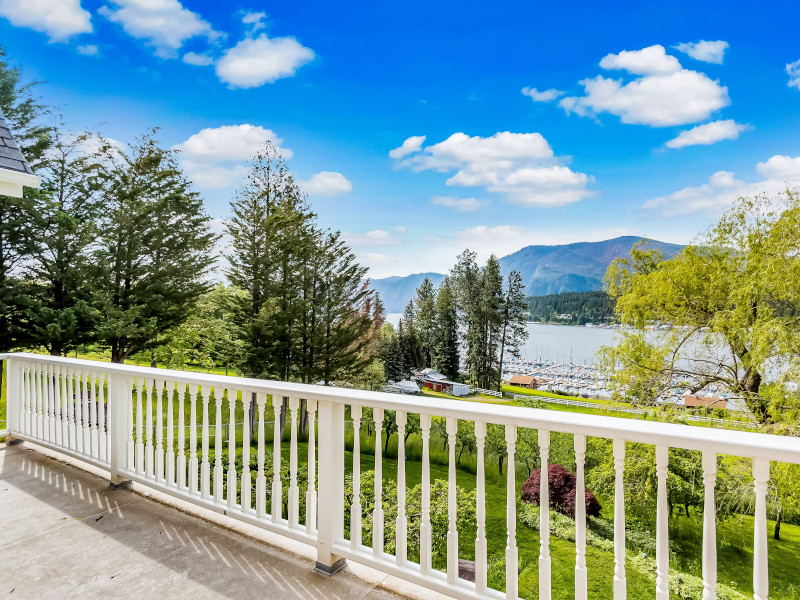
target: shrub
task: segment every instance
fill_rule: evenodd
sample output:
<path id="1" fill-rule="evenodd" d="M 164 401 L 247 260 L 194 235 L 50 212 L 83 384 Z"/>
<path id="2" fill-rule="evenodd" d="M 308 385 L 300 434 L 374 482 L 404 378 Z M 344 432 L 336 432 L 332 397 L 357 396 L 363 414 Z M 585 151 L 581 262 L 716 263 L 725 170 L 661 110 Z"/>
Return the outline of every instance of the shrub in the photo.
<path id="1" fill-rule="evenodd" d="M 574 517 L 576 497 L 576 480 L 575 475 L 561 465 L 554 464 L 548 466 L 549 500 L 552 508 L 569 517 Z M 521 497 L 524 502 L 539 505 L 540 481 L 541 471 L 538 469 L 533 471 L 528 479 L 523 485 Z M 601 511 L 601 505 L 592 492 L 588 488 L 585 492 L 585 504 L 587 516 L 598 517 Z"/>

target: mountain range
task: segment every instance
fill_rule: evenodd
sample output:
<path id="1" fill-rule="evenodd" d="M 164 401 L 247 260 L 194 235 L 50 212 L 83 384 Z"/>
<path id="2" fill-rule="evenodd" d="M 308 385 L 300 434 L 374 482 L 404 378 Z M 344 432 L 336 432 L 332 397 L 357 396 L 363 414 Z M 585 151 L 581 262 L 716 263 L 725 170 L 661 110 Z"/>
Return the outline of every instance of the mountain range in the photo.
<path id="1" fill-rule="evenodd" d="M 625 236 L 597 242 L 582 242 L 560 245 L 530 245 L 499 259 L 503 276 L 516 269 L 522 276 L 528 296 L 537 296 L 565 292 L 598 290 L 602 288 L 602 279 L 610 263 L 616 258 L 628 256 L 632 246 L 643 238 L 632 236 Z M 396 276 L 371 280 L 372 286 L 380 295 L 389 313 L 400 313 L 415 294 L 417 288 L 427 276 L 436 287 L 444 278 L 444 274 L 428 272 L 403 276 Z M 648 239 L 651 246 L 660 249 L 666 258 L 681 250 L 685 246 Z"/>

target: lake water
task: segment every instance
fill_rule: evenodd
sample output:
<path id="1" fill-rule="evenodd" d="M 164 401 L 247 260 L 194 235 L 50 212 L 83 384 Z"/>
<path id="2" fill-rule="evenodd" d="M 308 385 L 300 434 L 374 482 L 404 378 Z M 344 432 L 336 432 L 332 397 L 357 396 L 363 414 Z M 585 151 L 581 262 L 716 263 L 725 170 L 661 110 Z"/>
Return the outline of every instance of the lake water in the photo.
<path id="1" fill-rule="evenodd" d="M 529 336 L 521 352 L 521 359 L 534 361 L 569 362 L 580 364 L 591 364 L 598 349 L 602 346 L 612 344 L 617 332 L 611 329 L 590 327 L 560 325 L 538 324 L 528 323 Z M 390 313 L 386 319 L 396 327 L 402 314 L 397 313 Z"/>

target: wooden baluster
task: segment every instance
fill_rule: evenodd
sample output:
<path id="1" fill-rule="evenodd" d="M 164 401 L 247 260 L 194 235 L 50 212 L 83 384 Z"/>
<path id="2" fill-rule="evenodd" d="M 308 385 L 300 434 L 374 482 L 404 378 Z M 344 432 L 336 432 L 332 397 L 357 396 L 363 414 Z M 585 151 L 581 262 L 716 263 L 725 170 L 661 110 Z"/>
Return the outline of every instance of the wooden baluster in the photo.
<path id="1" fill-rule="evenodd" d="M 198 390 L 197 384 L 189 384 L 190 418 L 189 465 L 189 489 L 190 493 L 195 494 L 199 493 L 199 486 L 198 473 L 199 465 L 197 455 L 197 414 L 196 405 Z"/>
<path id="2" fill-rule="evenodd" d="M 166 483 L 169 486 L 177 486 L 175 469 L 176 465 L 175 461 L 176 457 L 174 443 L 174 404 L 175 382 L 171 381 L 166 381 L 166 413 L 167 411 L 166 424 L 167 443 L 166 450 L 166 469 L 165 473 Z"/>
<path id="3" fill-rule="evenodd" d="M 186 384 L 180 382 L 177 384 L 178 404 L 178 452 L 176 468 L 177 470 L 177 487 L 182 490 L 187 489 L 187 469 L 185 423 L 185 407 L 184 402 L 187 388 Z"/>
<path id="4" fill-rule="evenodd" d="M 70 424 L 70 449 L 74 451 L 78 451 L 79 445 L 79 423 L 78 407 L 79 405 L 77 397 L 78 393 L 78 385 L 74 371 L 70 370 L 68 377 L 69 412 Z"/>
<path id="5" fill-rule="evenodd" d="M 517 427 L 513 425 L 505 425 L 505 436 L 507 455 L 507 517 L 506 521 L 507 531 L 507 541 L 505 553 L 506 559 L 506 600 L 517 600 L 518 594 L 518 550 L 516 540 L 516 491 L 515 458 L 517 435 Z"/>
<path id="6" fill-rule="evenodd" d="M 256 480 L 256 515 L 263 518 L 266 514 L 266 491 L 265 462 L 265 429 L 264 418 L 265 406 L 267 398 L 265 393 L 257 393 L 258 436 L 257 461 L 258 468 Z"/>
<path id="7" fill-rule="evenodd" d="M 767 505 L 766 501 L 767 489 L 770 473 L 770 463 L 768 459 L 753 459 L 753 472 L 755 501 L 754 518 L 755 522 L 754 531 L 754 573 L 753 578 L 754 600 L 768 600 L 769 592 L 768 565 L 767 516 Z"/>
<path id="8" fill-rule="evenodd" d="M 540 535 L 539 570 L 539 599 L 544 600 L 549 600 L 551 596 L 551 561 L 549 544 L 550 540 L 549 495 L 549 470 L 548 466 L 549 456 L 550 434 L 548 430 L 538 429 L 538 439 L 540 455 Z"/>
<path id="9" fill-rule="evenodd" d="M 21 368 L 22 378 L 22 407 L 23 415 L 20 421 L 23 433 L 31 436 L 31 391 L 30 378 L 31 370 L 26 362 Z"/>
<path id="10" fill-rule="evenodd" d="M 430 462 L 429 453 L 431 421 L 431 415 L 421 414 L 420 421 L 422 444 L 422 482 L 421 499 L 422 511 L 420 529 L 420 570 L 423 575 L 427 574 L 432 568 L 432 534 L 430 518 Z"/>
<path id="11" fill-rule="evenodd" d="M 105 389 L 105 374 L 101 372 L 98 376 L 98 418 L 97 422 L 98 436 L 99 458 L 101 461 L 106 462 L 109 460 L 108 445 L 108 439 L 106 429 L 106 412 Z"/>
<path id="12" fill-rule="evenodd" d="M 362 406 L 351 405 L 351 416 L 353 420 L 353 430 L 354 434 L 353 447 L 353 500 L 351 506 L 351 517 L 350 524 L 351 546 L 353 550 L 357 550 L 361 548 L 362 542 L 362 514 L 361 495 L 360 435 L 362 412 Z"/>
<path id="13" fill-rule="evenodd" d="M 396 411 L 396 420 L 398 431 L 398 453 L 397 460 L 398 464 L 397 481 L 397 507 L 398 511 L 396 521 L 396 561 L 398 565 L 403 565 L 407 559 L 407 527 L 406 504 L 406 484 L 405 461 L 405 429 L 407 422 L 407 414 L 403 411 Z"/>
<path id="14" fill-rule="evenodd" d="M 485 500 L 485 458 L 484 454 L 486 431 L 486 422 L 475 421 L 475 430 L 477 457 L 476 492 L 476 520 L 477 524 L 475 546 L 475 588 L 478 595 L 484 594 L 486 590 L 487 578 L 487 542 L 485 534 L 485 519 L 486 515 Z"/>
<path id="15" fill-rule="evenodd" d="M 125 378 L 125 394 L 124 401 L 126 409 L 127 423 L 127 429 L 126 434 L 127 438 L 126 459 L 126 468 L 130 471 L 135 471 L 135 440 L 134 417 L 133 388 L 134 377 Z M 111 424 L 109 420 L 107 424 L 109 431 L 107 436 L 109 449 L 108 456 L 111 456 L 110 445 L 111 447 Z M 112 378 L 108 376 L 109 388 L 109 392 L 111 389 L 111 384 Z M 110 399 L 107 405 L 110 410 Z"/>
<path id="16" fill-rule="evenodd" d="M 209 426 L 209 404 L 211 389 L 207 386 L 202 386 L 201 391 L 203 407 L 202 440 L 201 484 L 201 497 L 208 498 L 211 492 L 210 477 L 209 446 L 209 439 L 210 435 Z"/>
<path id="17" fill-rule="evenodd" d="M 576 556 L 575 573 L 575 600 L 588 600 L 588 574 L 586 564 L 586 519 L 584 467 L 585 463 L 586 443 L 585 435 L 575 433 L 573 442 L 576 460 L 575 531 Z"/>
<path id="18" fill-rule="evenodd" d="M 656 600 L 669 600 L 669 565 L 668 518 L 669 510 L 668 506 L 667 485 L 669 457 L 669 447 L 665 445 L 657 445 L 655 449 L 656 457 L 657 490 L 656 539 L 656 566 L 657 570 L 656 589 Z"/>
<path id="19" fill-rule="evenodd" d="M 99 457 L 99 443 L 98 420 L 98 398 L 96 377 L 93 373 L 89 373 L 88 388 L 89 386 L 89 416 L 90 437 L 91 449 L 91 456 L 95 457 Z"/>
<path id="20" fill-rule="evenodd" d="M 59 370 L 62 404 L 62 418 L 61 422 L 62 430 L 61 434 L 62 444 L 65 448 L 71 448 L 69 435 L 71 419 L 70 414 L 70 406 L 68 390 L 68 371 L 64 368 L 60 368 Z M 20 418 L 20 425 L 22 426 L 23 420 Z"/>
<path id="21" fill-rule="evenodd" d="M 164 381 L 159 379 L 155 381 L 154 389 L 156 396 L 156 445 L 155 454 L 156 458 L 155 469 L 155 477 L 157 481 L 165 481 L 165 463 L 163 437 L 163 403 Z"/>
<path id="22" fill-rule="evenodd" d="M 82 415 L 83 451 L 86 455 L 91 454 L 91 437 L 90 424 L 91 416 L 89 408 L 89 393 L 87 389 L 87 381 L 88 375 L 85 371 L 81 371 L 81 393 Z"/>
<path id="23" fill-rule="evenodd" d="M 54 366 L 51 370 L 51 376 L 54 404 L 54 434 L 53 439 L 57 445 L 62 446 L 63 442 L 62 437 L 62 401 L 63 397 L 61 393 L 60 382 L 60 367 Z"/>
<path id="24" fill-rule="evenodd" d="M 373 534 L 372 538 L 373 544 L 373 553 L 375 557 L 381 558 L 384 551 L 384 512 L 382 506 L 382 445 L 381 438 L 384 412 L 382 408 L 373 408 L 373 419 L 375 427 L 374 484 Z"/>
<path id="25" fill-rule="evenodd" d="M 51 394 L 49 382 L 49 365 L 43 365 L 41 373 L 41 379 L 43 406 L 43 438 L 46 442 L 51 440 L 52 426 L 52 420 L 51 415 L 52 411 L 51 404 Z"/>
<path id="26" fill-rule="evenodd" d="M 306 497 L 306 530 L 308 534 L 312 534 L 316 529 L 316 471 L 315 432 L 316 407 L 317 403 L 316 400 L 307 400 L 306 405 L 308 416 L 308 456 L 307 461 L 308 473 L 307 477 L 308 483 Z"/>
<path id="27" fill-rule="evenodd" d="M 288 492 L 288 523 L 290 528 L 295 528 L 299 522 L 299 491 L 297 481 L 298 453 L 297 446 L 297 416 L 299 405 L 299 399 L 293 397 L 289 399 L 290 420 L 290 484 Z"/>
<path id="28" fill-rule="evenodd" d="M 136 393 L 136 432 L 135 436 L 136 440 L 135 449 L 135 462 L 137 472 L 141 474 L 145 472 L 144 465 L 144 434 L 143 423 L 144 419 L 143 400 L 142 398 L 143 394 L 144 380 L 140 378 L 135 379 Z"/>
<path id="29" fill-rule="evenodd" d="M 280 419 L 283 403 L 283 399 L 280 395 L 272 394 L 272 402 L 274 414 L 273 431 L 273 479 L 271 489 L 271 512 L 273 522 L 277 523 L 282 516 L 282 498 L 281 467 L 281 436 Z"/>
<path id="30" fill-rule="evenodd" d="M 213 489 L 214 501 L 217 503 L 223 503 L 224 477 L 225 475 L 222 461 L 223 445 L 222 422 L 222 405 L 224 392 L 222 388 L 215 388 L 214 394 L 215 396 L 215 460 L 213 474 Z"/>
<path id="31" fill-rule="evenodd" d="M 148 380 L 143 379 L 143 390 L 146 394 L 145 425 L 145 473 L 147 477 L 155 477 L 155 456 L 154 439 L 153 408 L 153 384 L 148 384 Z"/>
<path id="32" fill-rule="evenodd" d="M 241 505 L 243 512 L 251 512 L 252 502 L 252 489 L 250 469 L 250 448 L 251 444 L 250 437 L 250 409 L 252 398 L 252 393 L 243 389 L 242 394 L 243 411 L 244 417 L 242 448 L 242 468 L 241 491 Z"/>
<path id="33" fill-rule="evenodd" d="M 456 475 L 455 452 L 457 428 L 458 423 L 456 418 L 446 417 L 446 431 L 448 438 L 449 457 L 448 462 L 448 521 L 447 544 L 447 580 L 449 584 L 453 585 L 458 577 L 458 549 Z"/>
<path id="34" fill-rule="evenodd" d="M 624 486 L 625 440 L 613 439 L 613 454 L 615 474 L 614 534 L 614 556 L 615 564 L 613 584 L 613 600 L 625 600 L 627 591 L 625 564 L 625 519 Z"/>
<path id="35" fill-rule="evenodd" d="M 716 515 L 715 492 L 717 469 L 717 456 L 715 452 L 704 451 L 702 457 L 704 494 L 703 533 L 702 565 L 703 585 L 703 600 L 716 600 L 717 570 L 716 523 Z"/>
<path id="36" fill-rule="evenodd" d="M 227 393 L 230 414 L 229 421 L 229 439 L 228 441 L 229 461 L 227 477 L 227 499 L 229 508 L 234 508 L 237 504 L 237 489 L 238 481 L 236 469 L 236 419 L 237 391 L 232 388 L 228 388 Z"/>
<path id="37" fill-rule="evenodd" d="M 34 373 L 35 403 L 36 411 L 36 420 L 37 424 L 36 429 L 36 436 L 41 439 L 44 439 L 44 422 L 43 395 L 41 369 L 35 366 Z"/>

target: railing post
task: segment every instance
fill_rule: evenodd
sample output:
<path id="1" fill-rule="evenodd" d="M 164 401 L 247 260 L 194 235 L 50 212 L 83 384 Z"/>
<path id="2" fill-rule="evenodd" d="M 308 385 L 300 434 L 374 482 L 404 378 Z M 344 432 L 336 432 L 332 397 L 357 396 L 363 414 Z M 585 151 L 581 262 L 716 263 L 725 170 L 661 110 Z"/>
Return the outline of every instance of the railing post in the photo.
<path id="1" fill-rule="evenodd" d="M 7 433 L 6 442 L 9 443 L 13 441 L 13 434 L 18 431 L 21 431 L 22 415 L 23 406 L 21 400 L 20 387 L 19 366 L 13 358 L 7 358 L 5 364 L 6 376 L 4 380 L 6 388 L 6 425 Z"/>
<path id="2" fill-rule="evenodd" d="M 128 420 L 127 415 L 127 403 L 132 401 L 125 375 L 114 373 L 109 375 L 108 386 L 109 429 L 108 433 L 111 441 L 110 472 L 110 487 L 115 490 L 132 484 L 131 480 L 125 478 L 120 472 L 126 460 L 127 454 L 127 436 L 131 433 L 127 431 Z"/>
<path id="3" fill-rule="evenodd" d="M 318 468 L 319 475 L 318 494 L 324 500 L 318 504 L 317 556 L 316 571 L 328 575 L 333 575 L 346 565 L 345 559 L 334 554 L 332 549 L 334 541 L 342 539 L 344 535 L 344 405 L 321 400 L 318 405 L 319 433 Z"/>

